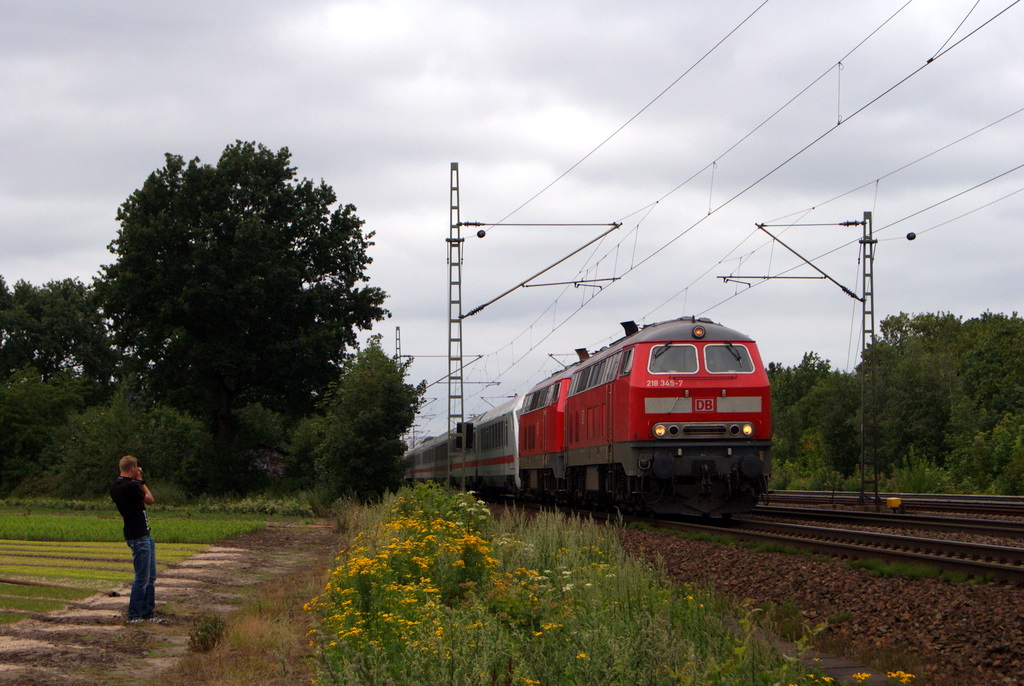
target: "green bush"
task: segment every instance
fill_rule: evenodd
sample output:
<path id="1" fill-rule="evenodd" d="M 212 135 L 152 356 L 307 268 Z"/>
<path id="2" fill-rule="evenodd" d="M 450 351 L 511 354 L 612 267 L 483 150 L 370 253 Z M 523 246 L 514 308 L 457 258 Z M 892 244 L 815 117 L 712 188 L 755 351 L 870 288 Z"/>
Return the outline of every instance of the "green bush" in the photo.
<path id="1" fill-rule="evenodd" d="M 911 447 L 904 461 L 904 466 L 894 469 L 891 477 L 880 484 L 880 490 L 896 493 L 946 493 L 953 492 L 953 482 L 948 471 L 938 466 L 931 460 L 925 457 L 917 455 L 915 449 Z"/>
<path id="2" fill-rule="evenodd" d="M 84 405 L 84 383 L 62 373 L 50 379 L 43 379 L 34 369 L 26 369 L 16 373 L 0 385 L 0 494 L 12 493 L 21 482 L 46 488 L 39 478 L 44 468 L 50 461 L 45 452 L 68 417 Z"/>
<path id="3" fill-rule="evenodd" d="M 122 394 L 117 394 L 110 404 L 89 408 L 73 417 L 56 432 L 54 441 L 48 450 L 57 495 L 71 498 L 99 496 L 106 493 L 107 484 L 116 477 L 118 460 L 127 453 L 137 456 L 148 478 L 180 484 L 183 477 L 183 459 L 189 455 L 205 454 L 204 446 L 208 445 L 208 435 L 198 420 L 180 411 L 165 407 L 144 408 L 136 406 Z"/>

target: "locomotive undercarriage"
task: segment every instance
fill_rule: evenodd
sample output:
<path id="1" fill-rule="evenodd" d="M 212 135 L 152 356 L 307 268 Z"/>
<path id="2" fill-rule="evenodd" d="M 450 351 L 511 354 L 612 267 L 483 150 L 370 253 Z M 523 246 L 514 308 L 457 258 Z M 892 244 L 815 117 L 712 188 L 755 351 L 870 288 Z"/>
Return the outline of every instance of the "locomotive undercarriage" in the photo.
<path id="1" fill-rule="evenodd" d="M 702 444 L 666 445 L 660 442 L 602 445 L 599 453 L 595 450 L 571 452 L 553 468 L 523 469 L 522 487 L 534 496 L 589 503 L 604 506 L 611 505 L 660 513 L 682 513 L 708 515 L 724 515 L 750 511 L 767 492 L 768 443 L 746 443 L 742 445 Z"/>

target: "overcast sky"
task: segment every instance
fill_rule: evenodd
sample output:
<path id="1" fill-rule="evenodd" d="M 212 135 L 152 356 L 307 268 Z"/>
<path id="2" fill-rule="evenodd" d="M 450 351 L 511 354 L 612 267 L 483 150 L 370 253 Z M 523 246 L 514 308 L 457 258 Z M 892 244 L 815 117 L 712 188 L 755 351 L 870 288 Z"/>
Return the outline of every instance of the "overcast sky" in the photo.
<path id="1" fill-rule="evenodd" d="M 860 226 L 840 226 L 872 212 L 877 244 L 874 276 L 876 319 L 897 313 L 948 312 L 964 317 L 1021 310 L 1024 200 L 1024 8 L 1010 0 L 637 2 L 588 0 L 498 2 L 453 0 L 359 2 L 239 0 L 204 2 L 2 0 L 0 30 L 0 276 L 37 285 L 70 277 L 89 283 L 113 257 L 106 248 L 117 235 L 116 209 L 171 153 L 213 164 L 235 139 L 289 148 L 300 177 L 326 181 L 375 231 L 370 282 L 386 290 L 392 318 L 380 324 L 385 350 L 393 353 L 398 326 L 403 354 L 416 356 L 411 379 L 434 382 L 446 374 L 450 163 L 458 161 L 462 221 L 593 226 L 497 226 L 482 239 L 464 229 L 463 312 L 486 302 L 622 222 L 617 229 L 531 283 L 552 285 L 519 289 L 463 321 L 464 352 L 468 359 L 465 414 L 480 412 L 560 368 L 575 348 L 597 349 L 621 335 L 620 321 L 650 323 L 688 315 L 706 316 L 755 337 L 766 360 L 794 366 L 811 350 L 841 369 L 852 369 L 860 346 L 860 303 L 821 278 L 763 280 L 764 276 L 816 277 L 821 275 L 755 226 L 759 223 L 841 285 L 860 295 Z M 421 431 L 443 431 L 447 416 L 446 385 L 431 387 Z"/>

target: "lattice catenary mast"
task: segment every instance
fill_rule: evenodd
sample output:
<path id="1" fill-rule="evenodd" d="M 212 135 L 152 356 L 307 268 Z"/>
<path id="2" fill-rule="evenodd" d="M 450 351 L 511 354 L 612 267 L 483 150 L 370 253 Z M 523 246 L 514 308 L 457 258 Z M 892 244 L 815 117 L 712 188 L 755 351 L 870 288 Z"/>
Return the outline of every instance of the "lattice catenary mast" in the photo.
<path id="1" fill-rule="evenodd" d="M 452 162 L 450 176 L 450 234 L 447 240 L 448 246 L 449 284 L 448 291 L 449 309 L 448 386 L 448 417 L 449 429 L 453 434 L 462 426 L 464 418 L 463 350 L 462 327 L 462 249 L 464 240 L 461 236 L 461 226 L 459 200 L 459 166 L 457 162 Z M 452 449 L 448 451 L 448 481 L 452 481 Z M 463 479 L 465 470 L 463 465 Z M 464 459 L 459 461 L 464 464 Z"/>
<path id="2" fill-rule="evenodd" d="M 863 226 L 862 238 L 858 241 L 861 245 L 862 287 L 860 296 L 837 281 L 766 229 L 769 225 L 760 223 L 755 226 L 820 274 L 819 278 L 826 279 L 836 285 L 845 293 L 862 304 L 861 351 L 860 377 L 861 381 L 861 444 L 860 465 L 861 489 L 860 498 L 862 502 L 872 501 L 876 505 L 880 504 L 878 489 L 877 405 L 874 282 L 874 260 L 877 241 L 873 236 L 872 212 L 864 211 L 863 220 L 840 222 L 838 226 Z M 732 275 L 719 277 L 726 281 L 736 281 L 751 286 L 744 279 L 807 278 L 765 275 L 761 276 L 746 276 Z M 824 226 L 820 224 L 794 224 L 784 226 Z M 914 240 L 914 233 L 907 236 L 908 240 Z"/>

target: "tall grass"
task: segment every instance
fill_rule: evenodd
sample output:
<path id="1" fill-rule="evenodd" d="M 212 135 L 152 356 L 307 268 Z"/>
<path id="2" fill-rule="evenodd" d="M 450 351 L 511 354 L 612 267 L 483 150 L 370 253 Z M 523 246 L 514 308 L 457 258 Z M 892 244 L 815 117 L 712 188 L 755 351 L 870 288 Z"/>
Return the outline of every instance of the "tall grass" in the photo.
<path id="1" fill-rule="evenodd" d="M 708 593 L 670 583 L 665 575 L 624 554 L 613 528 L 551 514 L 492 518 L 486 506 L 465 494 L 451 494 L 436 486 L 421 485 L 404 491 L 378 508 L 384 515 L 376 526 L 363 530 L 340 557 L 323 592 L 305 606 L 317 619 L 311 636 L 316 652 L 319 684 L 599 684 L 795 684 L 824 683 L 758 641 L 747 621 L 740 632 L 731 631 Z"/>

